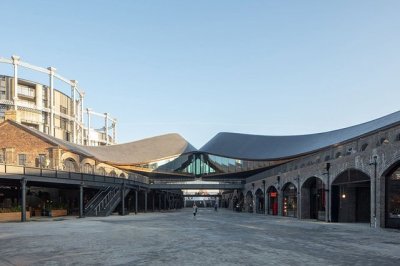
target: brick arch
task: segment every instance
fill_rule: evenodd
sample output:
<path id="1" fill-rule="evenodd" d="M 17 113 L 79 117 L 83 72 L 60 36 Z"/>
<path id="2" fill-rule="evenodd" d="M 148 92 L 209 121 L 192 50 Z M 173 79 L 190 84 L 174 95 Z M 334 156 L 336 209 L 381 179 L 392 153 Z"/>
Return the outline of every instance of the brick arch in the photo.
<path id="1" fill-rule="evenodd" d="M 79 165 L 75 160 L 75 159 L 71 157 L 68 157 L 63 160 L 62 159 L 63 170 L 66 171 L 76 172 L 80 172 L 79 169 L 80 171 Z M 70 169 L 70 168 L 67 164 L 67 162 L 71 162 L 73 166 L 74 169 Z"/>
<path id="2" fill-rule="evenodd" d="M 373 177 L 367 172 L 359 168 L 351 167 L 348 168 L 343 170 L 336 174 L 337 175 L 331 176 L 330 185 L 332 185 L 337 178 L 343 174 L 344 174 L 349 171 L 358 171 L 365 175 L 369 177 L 369 181 L 371 181 Z"/>
<path id="3" fill-rule="evenodd" d="M 71 152 L 64 152 L 61 156 L 61 162 L 62 162 L 67 159 L 70 158 L 74 160 L 77 164 L 78 166 L 80 161 L 79 155 L 76 154 Z"/>
<path id="4" fill-rule="evenodd" d="M 400 166 L 400 154 L 394 157 L 386 163 L 385 162 L 385 167 L 379 171 L 378 171 L 377 176 L 381 176 L 386 177 L 396 166 Z M 378 168 L 379 170 L 379 160 L 378 162 Z"/>
<path id="5" fill-rule="evenodd" d="M 283 191 L 288 185 L 292 184 L 294 185 L 296 189 L 298 189 L 297 184 L 298 183 L 293 180 L 289 179 L 281 186 L 281 191 Z"/>
<path id="6" fill-rule="evenodd" d="M 302 178 L 300 184 L 300 188 L 303 188 L 306 183 L 310 181 L 311 178 L 317 178 L 321 180 L 326 187 L 327 185 L 327 181 L 325 177 L 321 177 L 320 175 L 311 175 L 305 178 Z"/>
<path id="7" fill-rule="evenodd" d="M 95 173 L 95 162 L 94 160 L 89 158 L 86 158 L 82 160 L 80 164 L 82 174 L 83 173 L 91 174 Z"/>

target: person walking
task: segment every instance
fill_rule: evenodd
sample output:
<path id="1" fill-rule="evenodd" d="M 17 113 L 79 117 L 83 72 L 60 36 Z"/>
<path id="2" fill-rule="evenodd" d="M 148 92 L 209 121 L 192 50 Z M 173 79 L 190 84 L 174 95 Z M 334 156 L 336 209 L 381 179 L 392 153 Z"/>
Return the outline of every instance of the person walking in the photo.
<path id="1" fill-rule="evenodd" d="M 215 201 L 214 210 L 217 211 L 218 207 L 217 201 L 216 203 Z"/>
<path id="2" fill-rule="evenodd" d="M 193 212 L 194 218 L 196 216 L 197 212 L 197 206 L 194 202 L 193 207 Z"/>

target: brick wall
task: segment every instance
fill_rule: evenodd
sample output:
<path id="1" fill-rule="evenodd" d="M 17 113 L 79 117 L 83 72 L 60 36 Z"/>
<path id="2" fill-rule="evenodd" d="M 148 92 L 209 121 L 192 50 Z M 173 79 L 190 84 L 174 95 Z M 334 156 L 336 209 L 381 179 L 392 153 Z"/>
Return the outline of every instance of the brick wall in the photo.
<path id="1" fill-rule="evenodd" d="M 26 166 L 34 166 L 39 154 L 45 154 L 47 159 L 49 156 L 49 149 L 53 147 L 53 145 L 46 142 L 39 138 L 12 124 L 8 123 L 3 123 L 5 124 L 0 125 L 0 151 L 5 152 L 11 150 L 13 151 L 10 156 L 7 156 L 6 164 L 18 164 L 18 154 L 26 154 Z"/>

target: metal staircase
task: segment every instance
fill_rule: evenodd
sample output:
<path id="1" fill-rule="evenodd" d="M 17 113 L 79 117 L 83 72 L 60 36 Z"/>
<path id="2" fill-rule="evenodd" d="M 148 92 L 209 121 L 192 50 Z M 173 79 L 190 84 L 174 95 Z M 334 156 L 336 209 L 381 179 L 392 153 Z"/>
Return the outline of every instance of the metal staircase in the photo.
<path id="1" fill-rule="evenodd" d="M 109 216 L 115 209 L 121 201 L 122 196 L 121 193 L 121 187 L 107 187 L 107 188 L 98 192 L 89 202 L 85 208 L 85 216 Z M 125 188 L 125 197 L 129 194 L 130 189 Z"/>

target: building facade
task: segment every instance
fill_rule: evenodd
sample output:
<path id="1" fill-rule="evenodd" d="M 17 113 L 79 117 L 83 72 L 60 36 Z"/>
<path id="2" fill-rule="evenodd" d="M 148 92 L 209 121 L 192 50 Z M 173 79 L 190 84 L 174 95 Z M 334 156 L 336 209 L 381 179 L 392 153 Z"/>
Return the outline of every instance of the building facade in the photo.
<path id="1" fill-rule="evenodd" d="M 12 56 L 12 59 L 0 58 L 0 63 L 9 64 L 13 66 L 14 72 L 13 76 L 0 75 L 0 121 L 4 121 L 7 117 L 17 121 L 22 124 L 39 130 L 54 137 L 77 144 L 94 146 L 116 144 L 116 120 L 110 117 L 108 113 L 100 114 L 88 108 L 84 108 L 84 93 L 78 86 L 78 82 L 74 80 L 68 80 L 57 73 L 55 68 L 51 67 L 47 68 L 37 67 L 22 61 L 18 56 Z M 41 84 L 37 82 L 26 80 L 19 77 L 18 72 L 18 68 L 25 68 L 37 72 L 42 73 L 49 76 L 49 84 Z M 70 86 L 71 90 L 69 95 L 55 88 L 54 84 L 56 79 L 60 80 Z M 98 116 L 104 121 L 103 126 L 99 129 L 95 129 L 91 124 L 91 117 Z"/>

